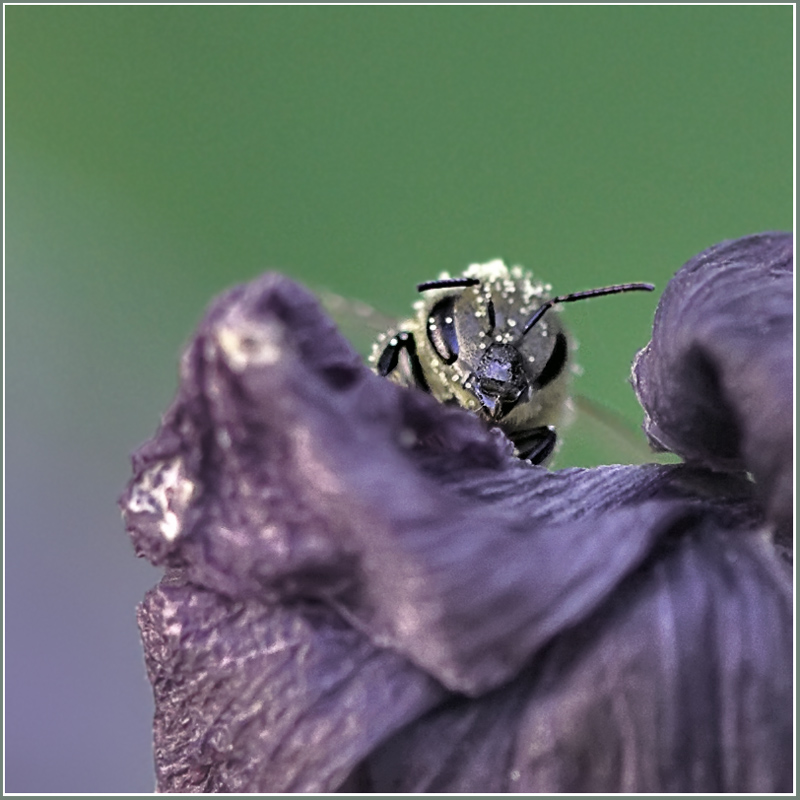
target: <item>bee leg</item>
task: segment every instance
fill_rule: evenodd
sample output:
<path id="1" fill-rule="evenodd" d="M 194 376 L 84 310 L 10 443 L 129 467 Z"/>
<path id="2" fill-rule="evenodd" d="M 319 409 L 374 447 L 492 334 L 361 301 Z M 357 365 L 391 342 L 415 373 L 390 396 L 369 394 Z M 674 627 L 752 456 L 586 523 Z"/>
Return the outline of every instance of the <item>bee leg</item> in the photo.
<path id="1" fill-rule="evenodd" d="M 400 331 L 392 337 L 378 359 L 376 369 L 379 375 L 386 377 L 397 368 L 401 352 L 406 351 L 413 381 L 417 388 L 430 393 L 430 388 L 424 374 L 420 360 L 417 354 L 416 342 L 412 333 L 405 331 Z"/>
<path id="2" fill-rule="evenodd" d="M 541 464 L 547 460 L 554 450 L 557 439 L 556 430 L 551 426 L 541 426 L 525 433 L 521 436 L 513 439 L 520 459 L 529 461 L 533 464 Z"/>

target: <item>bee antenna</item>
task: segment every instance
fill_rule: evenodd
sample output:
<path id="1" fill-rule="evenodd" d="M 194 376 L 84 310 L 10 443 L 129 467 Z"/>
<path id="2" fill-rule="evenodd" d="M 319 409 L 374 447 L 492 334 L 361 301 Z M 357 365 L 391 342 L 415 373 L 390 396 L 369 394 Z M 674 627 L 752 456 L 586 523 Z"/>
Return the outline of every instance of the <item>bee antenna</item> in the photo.
<path id="1" fill-rule="evenodd" d="M 628 283 L 572 293 L 566 295 L 558 296 L 547 301 L 538 308 L 526 323 L 520 335 L 520 340 L 524 337 L 551 307 L 559 303 L 573 302 L 594 297 L 631 291 L 654 291 L 654 285 L 647 283 Z"/>
<path id="2" fill-rule="evenodd" d="M 464 288 L 480 284 L 480 280 L 476 278 L 451 278 L 447 279 L 440 279 L 421 283 L 417 285 L 417 291 L 422 292 L 433 289 L 442 288 Z"/>

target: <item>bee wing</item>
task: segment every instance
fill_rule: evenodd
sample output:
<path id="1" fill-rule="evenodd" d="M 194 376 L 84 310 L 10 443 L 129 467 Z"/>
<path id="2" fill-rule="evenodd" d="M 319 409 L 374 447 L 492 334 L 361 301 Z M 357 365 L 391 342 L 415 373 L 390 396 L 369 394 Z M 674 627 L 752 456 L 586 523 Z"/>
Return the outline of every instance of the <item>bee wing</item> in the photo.
<path id="1" fill-rule="evenodd" d="M 642 430 L 633 428 L 624 418 L 598 403 L 582 395 L 573 395 L 571 399 L 572 411 L 570 423 L 563 427 L 563 444 L 554 458 L 552 467 L 556 469 L 579 465 L 586 467 L 607 464 L 676 463 L 681 459 L 669 453 L 656 453 L 651 450 Z"/>
<path id="2" fill-rule="evenodd" d="M 318 290 L 317 294 L 323 306 L 335 322 L 341 331 L 360 354 L 366 358 L 370 354 L 372 346 L 378 336 L 396 328 L 399 320 L 383 314 L 369 305 L 358 300 L 347 298 L 326 290 Z"/>

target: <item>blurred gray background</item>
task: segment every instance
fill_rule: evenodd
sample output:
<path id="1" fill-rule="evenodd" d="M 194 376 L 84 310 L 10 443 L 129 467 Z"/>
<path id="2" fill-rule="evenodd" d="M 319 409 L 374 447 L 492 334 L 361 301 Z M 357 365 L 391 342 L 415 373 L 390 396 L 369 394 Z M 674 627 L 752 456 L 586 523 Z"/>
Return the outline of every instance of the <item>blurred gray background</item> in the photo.
<path id="1" fill-rule="evenodd" d="M 160 574 L 134 557 L 114 503 L 129 475 L 128 453 L 153 433 L 175 389 L 178 354 L 213 294 L 271 268 L 399 315 L 410 307 L 416 282 L 498 256 L 532 267 L 561 293 L 622 281 L 649 280 L 661 287 L 689 256 L 723 239 L 792 226 L 793 10 L 791 6 L 490 7 L 6 6 L 6 346 L 5 747 L 7 792 L 147 792 L 154 787 L 150 734 L 152 704 L 135 623 L 135 605 Z M 639 294 L 575 304 L 563 313 L 581 343 L 578 390 L 639 425 L 640 412 L 626 379 L 634 352 L 646 343 L 657 296 Z M 578 436 L 564 450 L 562 463 L 595 463 Z"/>

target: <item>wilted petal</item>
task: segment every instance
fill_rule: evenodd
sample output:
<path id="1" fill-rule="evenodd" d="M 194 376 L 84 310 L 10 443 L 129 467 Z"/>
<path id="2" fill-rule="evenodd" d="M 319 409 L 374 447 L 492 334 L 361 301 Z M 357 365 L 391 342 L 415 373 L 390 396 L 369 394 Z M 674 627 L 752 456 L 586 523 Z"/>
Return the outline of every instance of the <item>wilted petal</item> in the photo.
<path id="1" fill-rule="evenodd" d="M 388 734 L 440 702 L 445 694 L 442 688 L 391 650 L 375 648 L 368 639 L 343 623 L 340 617 L 320 604 L 301 604 L 296 607 L 266 606 L 256 601 L 230 602 L 215 593 L 186 584 L 176 575 L 149 593 L 138 614 L 156 706 L 154 727 L 159 790 L 173 792 L 331 792 L 341 786 L 357 763 L 371 752 Z"/>
<path id="2" fill-rule="evenodd" d="M 790 544 L 793 504 L 793 242 L 791 234 L 767 233 L 721 243 L 692 258 L 671 280 L 658 305 L 651 342 L 638 356 L 634 370 L 634 386 L 646 413 L 645 430 L 653 443 L 686 459 L 719 470 L 746 470 L 754 476 L 766 508 L 784 542 Z"/>
<path id="3" fill-rule="evenodd" d="M 662 653 L 651 636 L 665 604 L 644 611 L 662 562 L 698 537 L 733 537 L 746 554 L 733 565 L 730 590 L 752 600 L 750 614 L 780 628 L 771 652 L 778 664 L 767 676 L 749 638 L 735 653 L 725 640 L 682 621 L 667 637 L 673 670 L 687 670 L 712 647 L 722 671 L 732 676 L 744 662 L 768 697 L 774 719 L 762 732 L 769 745 L 785 731 L 787 650 L 783 616 L 790 593 L 789 577 L 760 533 L 764 520 L 749 481 L 685 466 L 613 467 L 552 473 L 513 458 L 510 442 L 472 416 L 370 374 L 306 292 L 281 276 L 269 275 L 222 296 L 209 311 L 183 359 L 180 391 L 157 436 L 134 456 L 134 477 L 121 503 L 138 553 L 170 568 L 169 577 L 146 599 L 140 617 L 157 704 L 156 749 L 161 790 L 324 791 L 436 786 L 448 791 L 530 791 L 525 787 L 573 785 L 570 755 L 560 768 L 561 749 L 534 758 L 528 722 L 542 691 L 566 712 L 593 702 L 589 682 L 570 684 L 571 665 L 589 657 L 595 637 L 611 662 L 640 648 L 645 689 L 635 703 L 646 727 L 669 702 L 681 718 L 692 710 L 652 669 Z M 684 608 L 685 582 L 714 583 L 694 573 L 666 582 L 667 605 Z M 608 691 L 618 704 L 629 702 L 628 671 L 609 668 Z M 617 717 L 602 714 L 609 736 L 633 747 L 629 731 Z M 729 599 L 711 588 L 699 613 L 718 615 Z M 730 551 L 723 545 L 707 556 L 708 570 L 729 570 Z M 620 776 L 623 785 L 647 786 L 650 772 L 640 771 Z M 642 623 L 636 630 L 614 621 L 628 605 Z M 737 573 L 756 559 L 760 578 L 748 584 Z M 586 785 L 606 774 L 604 761 L 585 772 Z M 671 752 L 660 775 L 683 768 Z M 717 728 L 728 723 L 715 717 L 704 722 Z"/>
<path id="4" fill-rule="evenodd" d="M 609 792 L 791 792 L 794 750 L 792 742 L 792 602 L 787 579 L 773 557 L 768 541 L 734 536 L 705 522 L 682 520 L 651 555 L 593 615 L 555 639 L 511 683 L 477 699 L 454 698 L 390 739 L 362 769 L 362 785 L 381 792 L 492 792 L 563 793 Z"/>

